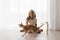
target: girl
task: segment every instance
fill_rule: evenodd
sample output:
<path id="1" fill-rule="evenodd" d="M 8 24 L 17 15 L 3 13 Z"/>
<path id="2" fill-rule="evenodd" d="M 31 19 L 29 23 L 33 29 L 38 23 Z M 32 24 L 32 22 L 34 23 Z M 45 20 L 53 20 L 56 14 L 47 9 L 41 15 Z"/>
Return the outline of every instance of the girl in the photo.
<path id="1" fill-rule="evenodd" d="M 21 22 L 20 26 L 23 26 L 24 27 L 24 30 L 21 30 L 21 32 L 25 32 L 26 31 L 29 30 L 29 33 L 33 32 L 32 30 L 34 30 L 34 31 L 37 30 L 38 33 L 40 33 L 42 31 L 38 29 L 38 30 L 36 29 L 37 28 L 37 19 L 36 19 L 36 15 L 35 13 L 34 10 L 30 10 L 29 13 L 28 17 L 26 18 L 26 26 L 24 26 Z M 30 29 L 30 30 L 29 30 Z"/>
<path id="2" fill-rule="evenodd" d="M 37 21 L 35 12 L 32 10 L 30 10 L 28 17 L 26 19 L 26 25 L 31 25 L 37 27 Z"/>

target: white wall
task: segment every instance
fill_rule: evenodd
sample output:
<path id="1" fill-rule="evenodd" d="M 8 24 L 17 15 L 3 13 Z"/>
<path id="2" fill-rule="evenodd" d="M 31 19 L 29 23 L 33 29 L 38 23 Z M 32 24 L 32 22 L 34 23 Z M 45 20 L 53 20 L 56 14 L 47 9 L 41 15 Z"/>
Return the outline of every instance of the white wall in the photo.
<path id="1" fill-rule="evenodd" d="M 54 7 L 55 19 L 55 30 L 60 30 L 60 0 L 54 0 L 55 2 Z"/>
<path id="2" fill-rule="evenodd" d="M 52 30 L 54 29 L 54 0 L 50 0 L 50 25 L 49 29 Z"/>
<path id="3" fill-rule="evenodd" d="M 60 30 L 60 0 L 56 0 L 58 1 L 58 13 L 57 18 L 58 18 L 57 20 L 58 24 L 57 22 L 58 25 L 57 30 Z"/>
<path id="4" fill-rule="evenodd" d="M 50 0 L 50 29 L 53 30 L 60 30 L 60 0 Z"/>

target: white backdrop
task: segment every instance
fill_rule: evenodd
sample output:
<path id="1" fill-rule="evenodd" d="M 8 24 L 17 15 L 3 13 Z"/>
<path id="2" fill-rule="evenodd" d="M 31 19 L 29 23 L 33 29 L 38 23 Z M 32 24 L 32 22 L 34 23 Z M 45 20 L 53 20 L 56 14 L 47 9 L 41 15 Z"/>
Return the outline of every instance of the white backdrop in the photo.
<path id="1" fill-rule="evenodd" d="M 0 22 L 1 26 L 4 26 L 0 28 L 2 29 L 12 29 L 10 30 L 15 29 L 19 29 L 18 24 L 18 23 L 23 22 L 21 23 L 25 24 L 25 20 L 28 15 L 29 10 L 32 9 L 35 11 L 37 18 L 37 22 L 38 26 L 42 23 L 46 21 L 47 21 L 47 0 L 6 0 L 1 2 L 3 2 L 3 4 L 2 8 L 5 8 L 3 9 L 4 11 L 5 12 L 1 14 L 1 18 L 2 16 L 1 21 L 2 22 L 1 24 Z M 6 7 L 4 7 L 4 6 L 5 6 Z"/>

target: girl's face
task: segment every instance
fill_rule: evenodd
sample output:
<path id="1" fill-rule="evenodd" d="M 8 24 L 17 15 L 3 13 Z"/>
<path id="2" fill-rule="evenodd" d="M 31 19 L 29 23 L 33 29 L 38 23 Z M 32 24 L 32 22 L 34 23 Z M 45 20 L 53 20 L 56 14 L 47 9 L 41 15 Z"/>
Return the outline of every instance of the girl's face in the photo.
<path id="1" fill-rule="evenodd" d="M 31 12 L 30 11 L 29 16 L 32 18 L 33 17 L 33 13 Z"/>

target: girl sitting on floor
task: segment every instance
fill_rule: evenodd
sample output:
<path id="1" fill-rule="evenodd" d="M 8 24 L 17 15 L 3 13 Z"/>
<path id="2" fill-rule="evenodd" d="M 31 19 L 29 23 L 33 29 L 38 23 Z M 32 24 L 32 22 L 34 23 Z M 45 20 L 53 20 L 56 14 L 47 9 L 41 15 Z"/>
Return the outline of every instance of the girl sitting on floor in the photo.
<path id="1" fill-rule="evenodd" d="M 31 27 L 33 29 L 33 27 L 37 28 L 37 19 L 36 19 L 36 14 L 35 13 L 34 10 L 30 10 L 29 13 L 28 17 L 26 18 L 26 25 L 27 25 L 27 27 L 25 28 L 26 29 L 28 30 L 29 29 L 28 26 Z M 37 31 L 38 33 L 42 31 L 40 30 Z M 33 32 L 30 30 L 29 33 Z M 25 30 L 21 30 L 21 32 Z M 23 24 L 20 24 L 20 26 Z M 32 26 L 34 26 L 32 27 Z M 30 26 L 29 25 L 30 25 Z"/>

